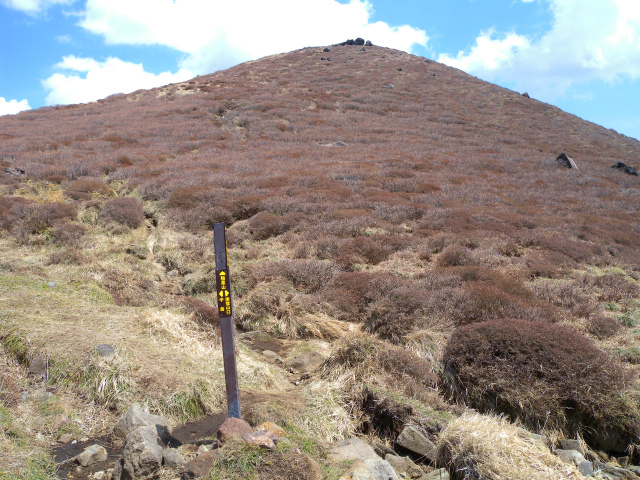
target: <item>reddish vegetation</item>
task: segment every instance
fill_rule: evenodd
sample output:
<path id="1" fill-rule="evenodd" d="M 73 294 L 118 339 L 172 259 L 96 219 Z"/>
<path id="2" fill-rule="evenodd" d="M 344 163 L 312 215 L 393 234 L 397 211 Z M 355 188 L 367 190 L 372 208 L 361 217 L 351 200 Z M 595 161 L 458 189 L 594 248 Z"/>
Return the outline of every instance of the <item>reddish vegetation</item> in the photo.
<path id="1" fill-rule="evenodd" d="M 101 212 L 101 217 L 106 221 L 110 221 L 125 225 L 131 228 L 136 228 L 141 225 L 144 220 L 144 212 L 143 207 L 139 200 L 129 197 L 122 197 L 106 202 L 104 205 Z"/>

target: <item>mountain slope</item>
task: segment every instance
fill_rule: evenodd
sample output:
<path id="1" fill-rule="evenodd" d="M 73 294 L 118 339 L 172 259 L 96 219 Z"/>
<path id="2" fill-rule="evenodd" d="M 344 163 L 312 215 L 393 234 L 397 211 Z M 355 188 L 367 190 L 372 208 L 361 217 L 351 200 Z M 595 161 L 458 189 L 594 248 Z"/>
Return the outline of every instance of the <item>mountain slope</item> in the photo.
<path id="1" fill-rule="evenodd" d="M 393 444 L 406 422 L 419 424 L 436 439 L 440 430 L 465 407 L 512 415 L 532 430 L 543 431 L 545 411 L 519 416 L 514 405 L 526 396 L 512 380 L 491 368 L 491 359 L 518 367 L 527 365 L 519 349 L 535 348 L 549 364 L 531 371 L 543 389 L 564 397 L 554 424 L 564 436 L 581 433 L 595 447 L 616 451 L 639 419 L 637 369 L 640 347 L 635 327 L 640 323 L 640 180 L 610 166 L 618 161 L 638 168 L 640 142 L 428 59 L 381 47 L 334 46 L 305 49 L 265 58 L 181 83 L 84 104 L 45 108 L 0 118 L 0 313 L 0 333 L 7 357 L 27 364 L 41 354 L 51 362 L 46 386 L 56 391 L 58 409 L 82 421 L 74 435 L 102 436 L 132 401 L 139 401 L 179 423 L 224 410 L 210 225 L 227 221 L 236 324 L 241 331 L 239 353 L 241 399 L 252 423 L 268 420 L 284 423 L 300 445 L 313 439 L 314 451 L 329 478 L 339 474 L 324 456 L 325 442 L 359 431 Z M 453 352 L 469 350 L 463 342 L 495 342 L 507 344 L 504 351 L 491 350 L 478 385 L 500 385 L 503 390 L 476 392 L 478 401 L 460 394 L 471 385 L 452 385 L 446 369 L 455 364 Z M 50 412 L 31 400 L 18 402 L 20 389 L 30 393 L 41 385 L 41 378 L 16 374 L 4 401 L 14 418 L 44 418 L 29 431 L 47 434 L 40 448 L 60 433 Z M 545 323 L 522 339 L 481 338 L 485 331 L 506 332 L 513 319 Z M 568 332 L 571 345 L 541 343 L 535 331 Z M 305 372 L 292 366 L 312 350 L 325 362 Z M 580 356 L 587 352 L 604 367 L 585 378 Z M 578 169 L 561 168 L 554 159 L 562 152 L 573 158 Z M 115 346 L 115 357 L 96 357 L 98 343 Z M 581 379 L 574 391 L 562 390 L 564 373 Z M 584 417 L 572 418 L 573 407 L 588 397 Z M 5 464 L 21 456 L 17 441 L 6 450 L 16 452 Z"/>

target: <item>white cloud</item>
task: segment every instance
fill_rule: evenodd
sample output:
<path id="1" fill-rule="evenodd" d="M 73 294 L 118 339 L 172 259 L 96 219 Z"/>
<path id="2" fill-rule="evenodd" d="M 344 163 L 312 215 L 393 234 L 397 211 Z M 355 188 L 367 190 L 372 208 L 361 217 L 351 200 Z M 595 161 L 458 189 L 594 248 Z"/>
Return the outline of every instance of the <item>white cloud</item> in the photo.
<path id="1" fill-rule="evenodd" d="M 63 44 L 70 43 L 72 39 L 71 38 L 69 35 L 60 35 L 55 37 L 55 40 Z"/>
<path id="2" fill-rule="evenodd" d="M 460 52 L 455 56 L 443 54 L 437 60 L 489 80 L 512 82 L 519 88 L 543 99 L 552 100 L 565 93 L 572 85 L 597 79 L 612 82 L 621 78 L 640 79 L 640 2 L 636 0 L 548 0 L 554 19 L 552 28 L 538 39 L 531 39 L 513 32 L 499 36 L 492 30 L 482 32 L 471 49 Z"/>
<path id="3" fill-rule="evenodd" d="M 90 58 L 80 58 L 72 55 L 63 57 L 63 61 L 56 65 L 56 68 L 70 71 L 70 73 L 55 73 L 42 82 L 43 86 L 49 93 L 44 101 L 48 105 L 78 103 L 94 101 L 116 93 L 128 93 L 142 88 L 147 89 L 172 83 L 184 81 L 196 75 L 185 69 L 181 69 L 174 74 L 170 72 L 163 72 L 158 75 L 144 71 L 142 65 L 123 61 L 117 58 L 111 57 L 103 62 Z"/>
<path id="4" fill-rule="evenodd" d="M 80 25 L 91 32 L 103 36 L 107 44 L 164 45 L 185 53 L 181 66 L 199 74 L 207 73 L 248 60 L 307 46 L 332 44 L 359 36 L 370 40 L 376 44 L 409 51 L 415 44 L 426 46 L 428 39 L 424 31 L 406 25 L 394 27 L 382 22 L 369 23 L 374 8 L 367 0 L 352 0 L 345 5 L 335 0 L 246 0 L 239 2 L 216 0 L 106 0 L 87 0 L 85 13 Z"/>
<path id="5" fill-rule="evenodd" d="M 0 0 L 0 5 L 10 8 L 22 11 L 31 15 L 35 15 L 54 5 L 68 5 L 74 3 L 76 0 Z"/>
<path id="6" fill-rule="evenodd" d="M 0 115 L 15 114 L 25 110 L 29 110 L 31 108 L 27 100 L 18 101 L 14 99 L 7 101 L 4 97 L 0 97 Z"/>

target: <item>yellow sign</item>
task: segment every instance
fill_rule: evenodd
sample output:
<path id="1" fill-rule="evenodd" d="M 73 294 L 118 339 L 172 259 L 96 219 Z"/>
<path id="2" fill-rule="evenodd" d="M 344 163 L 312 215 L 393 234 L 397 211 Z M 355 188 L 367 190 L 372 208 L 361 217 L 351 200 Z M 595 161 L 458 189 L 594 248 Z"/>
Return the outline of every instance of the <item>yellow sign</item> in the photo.
<path id="1" fill-rule="evenodd" d="M 227 270 L 222 270 L 217 272 L 217 285 L 218 305 L 220 316 L 231 316 L 232 314 L 231 296 L 230 292 L 228 272 Z"/>

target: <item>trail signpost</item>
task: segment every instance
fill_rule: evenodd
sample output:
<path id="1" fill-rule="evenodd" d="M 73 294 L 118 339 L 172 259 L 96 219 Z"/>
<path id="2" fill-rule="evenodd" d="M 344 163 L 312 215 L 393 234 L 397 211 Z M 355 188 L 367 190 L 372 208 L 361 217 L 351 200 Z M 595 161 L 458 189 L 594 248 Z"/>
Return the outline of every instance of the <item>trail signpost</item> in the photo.
<path id="1" fill-rule="evenodd" d="M 228 417 L 241 418 L 238 389 L 234 334 L 233 330 L 231 284 L 227 259 L 226 230 L 225 222 L 214 223 L 214 243 L 216 270 L 216 286 L 218 306 L 218 311 L 220 319 L 225 379 L 228 411 Z"/>

